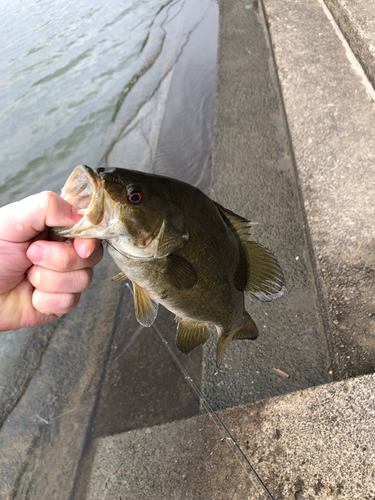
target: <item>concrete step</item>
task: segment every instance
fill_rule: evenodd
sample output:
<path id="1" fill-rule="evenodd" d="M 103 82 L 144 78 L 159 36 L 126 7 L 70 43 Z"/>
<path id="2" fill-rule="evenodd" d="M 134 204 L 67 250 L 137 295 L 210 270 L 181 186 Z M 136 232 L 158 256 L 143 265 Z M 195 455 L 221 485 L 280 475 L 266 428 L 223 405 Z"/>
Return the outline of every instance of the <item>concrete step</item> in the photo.
<path id="1" fill-rule="evenodd" d="M 219 415 L 275 500 L 373 499 L 375 494 L 374 402 L 374 374 L 345 381 L 333 383 L 254 403 L 220 411 Z M 233 454 L 233 445 L 225 439 L 225 435 L 215 424 L 211 415 L 201 415 L 190 419 L 98 439 L 94 446 L 95 452 L 86 497 L 92 500 L 108 500 L 124 498 L 135 500 L 147 498 L 155 500 L 173 499 L 178 500 L 219 499 L 252 500 L 269 498 L 242 460 Z"/>
<path id="2" fill-rule="evenodd" d="M 373 86 L 375 86 L 375 4 L 374 0 L 357 0 L 353 2 L 349 2 L 345 0 L 324 0 L 339 27 L 349 44 L 356 57 L 361 64 L 366 74 Z"/>

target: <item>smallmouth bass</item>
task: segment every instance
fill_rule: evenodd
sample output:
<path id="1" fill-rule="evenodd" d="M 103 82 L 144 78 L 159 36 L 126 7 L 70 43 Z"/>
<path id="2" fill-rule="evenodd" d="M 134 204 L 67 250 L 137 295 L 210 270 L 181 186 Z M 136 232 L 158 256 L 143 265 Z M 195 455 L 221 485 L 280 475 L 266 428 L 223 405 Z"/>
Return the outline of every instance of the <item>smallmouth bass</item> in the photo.
<path id="1" fill-rule="evenodd" d="M 62 190 L 61 197 L 81 209 L 82 219 L 71 228 L 53 228 L 54 232 L 60 236 L 75 238 L 99 238 L 107 241 L 108 252 L 121 271 L 113 280 L 117 281 L 127 279 L 133 282 L 135 312 L 139 323 L 147 327 L 151 326 L 156 317 L 159 303 L 176 315 L 177 327 L 176 344 L 180 351 L 187 354 L 207 341 L 209 334 L 209 323 L 215 325 L 219 337 L 216 360 L 218 367 L 230 341 L 241 339 L 257 339 L 258 329 L 243 305 L 245 290 L 260 301 L 268 301 L 283 296 L 285 289 L 285 279 L 279 263 L 272 253 L 261 245 L 249 240 L 250 222 L 212 200 L 197 188 L 176 179 L 136 171 L 114 168 L 95 170 L 80 164 L 73 171 Z"/>

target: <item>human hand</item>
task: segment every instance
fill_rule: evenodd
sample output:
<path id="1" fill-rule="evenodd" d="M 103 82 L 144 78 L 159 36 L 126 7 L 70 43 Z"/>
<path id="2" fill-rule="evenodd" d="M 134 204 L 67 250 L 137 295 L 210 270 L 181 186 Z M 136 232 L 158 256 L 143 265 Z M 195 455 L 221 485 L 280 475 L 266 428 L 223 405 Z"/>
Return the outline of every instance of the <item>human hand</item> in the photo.
<path id="1" fill-rule="evenodd" d="M 82 291 L 90 284 L 93 274 L 92 267 L 99 263 L 103 255 L 103 248 L 99 240 L 87 239 L 64 240 L 52 234 L 48 228 L 55 226 L 72 226 L 82 217 L 76 213 L 80 208 L 74 207 L 55 193 L 46 191 L 0 208 L 0 331 L 12 330 L 44 324 L 74 309 L 78 303 Z"/>

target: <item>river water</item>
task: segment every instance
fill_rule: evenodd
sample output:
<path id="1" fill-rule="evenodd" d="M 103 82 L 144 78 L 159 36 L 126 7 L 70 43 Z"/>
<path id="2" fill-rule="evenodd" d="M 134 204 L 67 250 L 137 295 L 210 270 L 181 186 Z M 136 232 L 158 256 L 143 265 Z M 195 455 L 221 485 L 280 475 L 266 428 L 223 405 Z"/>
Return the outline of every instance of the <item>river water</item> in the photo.
<path id="1" fill-rule="evenodd" d="M 102 2 L 63 0 L 51 2 L 22 0 L 3 3 L 0 40 L 0 206 L 40 190 L 51 189 L 58 192 L 73 168 L 81 162 L 94 167 L 100 164 L 169 174 L 208 189 L 209 170 L 215 86 L 218 10 L 216 2 L 208 0 L 193 0 L 188 3 L 181 0 L 135 0 Z"/>

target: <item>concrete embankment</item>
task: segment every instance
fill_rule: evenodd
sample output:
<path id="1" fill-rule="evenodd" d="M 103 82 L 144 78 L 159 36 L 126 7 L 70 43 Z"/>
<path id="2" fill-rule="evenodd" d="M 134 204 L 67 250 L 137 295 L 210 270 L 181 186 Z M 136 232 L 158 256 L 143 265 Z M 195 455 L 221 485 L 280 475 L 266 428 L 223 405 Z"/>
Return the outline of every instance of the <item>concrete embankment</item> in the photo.
<path id="1" fill-rule="evenodd" d="M 333 366 L 337 379 L 375 372 L 375 325 L 374 320 L 375 266 L 374 211 L 375 187 L 375 117 L 374 108 L 375 92 L 330 15 L 322 1 L 284 3 L 270 0 L 266 2 L 267 16 L 272 38 L 300 184 L 309 229 L 319 285 L 325 310 L 326 324 L 332 349 Z M 375 20 L 374 2 L 366 2 L 372 5 L 372 10 L 364 9 L 362 14 L 367 17 L 370 34 Z M 360 46 L 366 53 L 366 46 L 363 42 Z M 345 33 L 350 41 L 352 32 Z"/>

